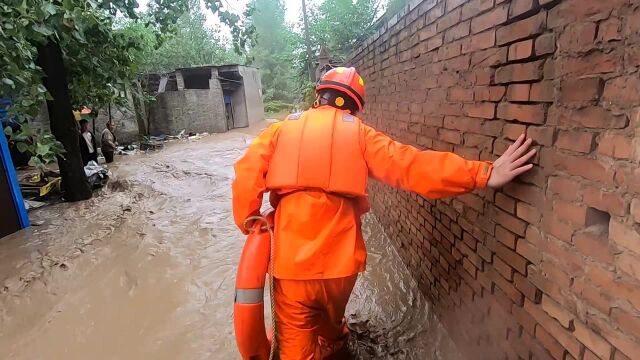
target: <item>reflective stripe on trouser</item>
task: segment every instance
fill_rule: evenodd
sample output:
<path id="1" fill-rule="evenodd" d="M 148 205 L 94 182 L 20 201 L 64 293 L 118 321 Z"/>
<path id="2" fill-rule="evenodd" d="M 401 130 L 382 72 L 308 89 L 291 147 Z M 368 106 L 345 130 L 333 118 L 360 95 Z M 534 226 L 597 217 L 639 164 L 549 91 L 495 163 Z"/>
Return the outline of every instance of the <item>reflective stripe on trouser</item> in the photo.
<path id="1" fill-rule="evenodd" d="M 275 286 L 275 296 L 279 352 L 281 360 L 319 360 L 345 345 L 348 338 L 348 331 L 343 321 L 346 306 L 357 278 L 357 274 L 345 278 L 312 280 L 288 280 L 276 279 Z"/>

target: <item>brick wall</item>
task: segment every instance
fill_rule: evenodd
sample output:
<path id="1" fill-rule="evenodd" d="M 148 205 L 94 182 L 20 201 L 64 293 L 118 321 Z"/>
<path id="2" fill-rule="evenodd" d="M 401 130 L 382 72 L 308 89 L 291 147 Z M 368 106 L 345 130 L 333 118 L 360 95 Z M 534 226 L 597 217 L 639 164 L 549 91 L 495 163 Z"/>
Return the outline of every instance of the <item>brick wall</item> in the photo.
<path id="1" fill-rule="evenodd" d="M 454 198 L 433 201 L 373 182 L 370 190 L 374 210 L 389 232 L 403 258 L 449 332 L 469 359 L 640 359 L 640 136 L 640 3 L 636 0 L 430 0 L 413 2 L 365 43 L 349 62 L 358 67 L 367 82 L 368 106 L 362 117 L 372 125 L 400 141 L 422 148 L 456 152 L 468 159 L 495 160 L 520 133 L 526 131 L 538 150 L 534 170 L 500 191 L 484 190 Z"/>

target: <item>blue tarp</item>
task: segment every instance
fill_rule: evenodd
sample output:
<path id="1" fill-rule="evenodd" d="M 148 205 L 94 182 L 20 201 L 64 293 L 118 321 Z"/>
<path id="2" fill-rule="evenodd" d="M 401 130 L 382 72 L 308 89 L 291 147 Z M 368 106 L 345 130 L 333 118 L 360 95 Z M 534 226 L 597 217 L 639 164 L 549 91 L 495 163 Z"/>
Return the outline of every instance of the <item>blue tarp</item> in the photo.
<path id="1" fill-rule="evenodd" d="M 17 177 L 11 156 L 7 140 L 4 134 L 4 127 L 14 122 L 14 119 L 7 119 L 7 114 L 6 109 L 10 103 L 10 100 L 6 98 L 0 98 L 0 122 L 2 125 L 2 134 L 0 137 L 0 160 L 5 170 L 5 173 L 0 175 L 6 177 L 12 197 L 14 205 L 14 210 L 16 213 L 20 222 L 21 227 L 24 228 L 29 226 L 28 216 L 20 189 Z"/>

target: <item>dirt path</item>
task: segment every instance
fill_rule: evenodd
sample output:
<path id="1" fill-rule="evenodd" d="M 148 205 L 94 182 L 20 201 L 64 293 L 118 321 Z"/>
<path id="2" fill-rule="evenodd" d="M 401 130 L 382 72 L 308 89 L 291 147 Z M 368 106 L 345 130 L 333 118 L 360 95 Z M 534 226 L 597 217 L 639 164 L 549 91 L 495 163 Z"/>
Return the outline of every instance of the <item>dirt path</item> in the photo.
<path id="1" fill-rule="evenodd" d="M 0 240 L 0 359 L 238 359 L 233 337 L 232 310 L 235 270 L 243 239 L 233 225 L 230 204 L 230 185 L 233 175 L 232 164 L 242 153 L 256 131 L 252 130 L 211 136 L 195 142 L 174 142 L 159 152 L 117 159 L 109 187 L 92 200 L 74 204 L 59 204 L 32 213 L 32 220 L 41 225 Z M 428 306 L 375 220 L 368 216 L 365 220 L 370 257 L 369 269 L 360 279 L 348 308 L 349 323 L 354 330 L 354 346 L 361 359 L 455 359 L 460 358 L 443 329 L 429 313 Z"/>

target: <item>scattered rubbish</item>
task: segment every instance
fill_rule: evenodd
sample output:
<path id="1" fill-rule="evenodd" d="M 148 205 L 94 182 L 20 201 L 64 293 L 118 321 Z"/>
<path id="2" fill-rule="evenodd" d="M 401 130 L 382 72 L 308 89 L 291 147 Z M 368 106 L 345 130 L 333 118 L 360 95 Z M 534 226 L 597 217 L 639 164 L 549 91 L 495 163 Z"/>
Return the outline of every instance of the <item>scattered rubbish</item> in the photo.
<path id="1" fill-rule="evenodd" d="M 46 171 L 44 174 L 39 172 L 33 173 L 28 173 L 22 176 L 19 182 L 22 192 L 25 198 L 42 197 L 54 192 L 59 194 L 61 186 L 61 179 L 60 174 L 56 171 Z"/>
<path id="2" fill-rule="evenodd" d="M 98 164 L 94 161 L 90 161 L 85 167 L 84 169 L 88 180 L 93 189 L 101 188 L 107 183 L 111 174 L 107 168 Z"/>
<path id="3" fill-rule="evenodd" d="M 25 207 L 28 211 L 36 209 L 47 205 L 47 203 L 33 200 L 24 200 L 25 206 Z M 36 224 L 32 222 L 32 225 L 38 225 Z"/>
<path id="4" fill-rule="evenodd" d="M 123 146 L 119 146 L 117 149 L 117 154 L 120 155 L 135 155 L 139 152 L 138 150 L 138 146 L 136 145 L 127 145 Z"/>

